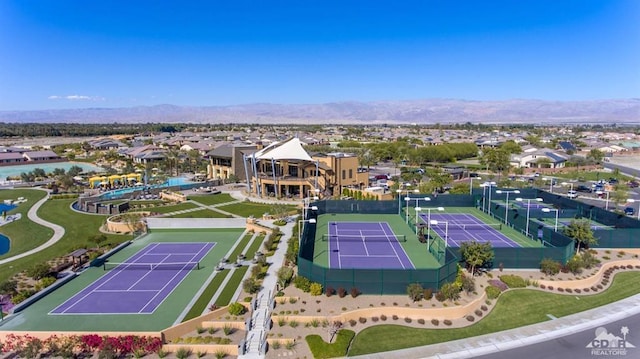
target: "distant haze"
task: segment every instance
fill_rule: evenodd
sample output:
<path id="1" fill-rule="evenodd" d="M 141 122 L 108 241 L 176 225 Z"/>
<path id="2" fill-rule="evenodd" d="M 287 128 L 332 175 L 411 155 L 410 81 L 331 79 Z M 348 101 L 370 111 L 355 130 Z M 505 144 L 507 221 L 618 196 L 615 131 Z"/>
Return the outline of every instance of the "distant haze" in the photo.
<path id="1" fill-rule="evenodd" d="M 472 101 L 449 99 L 433 99 L 402 101 L 346 102 L 286 105 L 276 104 L 252 104 L 229 106 L 215 106 L 197 107 L 166 105 L 131 107 L 127 108 L 96 108 L 28 111 L 0 111 L 0 122 L 23 123 L 200 123 L 311 124 L 427 124 L 442 123 L 529 124 L 612 124 L 640 124 L 640 99 L 629 99 L 574 101 L 514 100 L 502 101 Z"/>

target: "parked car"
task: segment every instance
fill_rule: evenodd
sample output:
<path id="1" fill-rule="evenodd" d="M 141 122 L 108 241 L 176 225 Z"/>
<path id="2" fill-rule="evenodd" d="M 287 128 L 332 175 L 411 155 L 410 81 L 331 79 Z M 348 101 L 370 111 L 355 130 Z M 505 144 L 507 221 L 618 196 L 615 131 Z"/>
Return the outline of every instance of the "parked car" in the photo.
<path id="1" fill-rule="evenodd" d="M 634 208 L 632 207 L 626 207 L 624 210 L 624 212 L 626 215 L 633 216 L 635 212 Z"/>
<path id="2" fill-rule="evenodd" d="M 591 193 L 593 191 L 592 188 L 584 185 L 580 185 L 576 187 L 576 191 L 579 192 Z"/>
<path id="3" fill-rule="evenodd" d="M 640 183 L 636 181 L 629 181 L 627 184 L 629 188 L 635 188 L 639 187 Z"/>
<path id="4" fill-rule="evenodd" d="M 573 190 L 569 190 L 567 193 L 567 198 L 569 198 L 574 199 L 578 197 L 577 191 Z"/>

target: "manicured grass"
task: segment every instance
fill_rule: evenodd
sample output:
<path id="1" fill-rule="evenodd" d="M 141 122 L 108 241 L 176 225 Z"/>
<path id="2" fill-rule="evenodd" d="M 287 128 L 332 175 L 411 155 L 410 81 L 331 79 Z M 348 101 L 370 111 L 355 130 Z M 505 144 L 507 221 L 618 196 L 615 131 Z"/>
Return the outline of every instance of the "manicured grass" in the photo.
<path id="1" fill-rule="evenodd" d="M 370 327 L 358 333 L 349 351 L 350 356 L 381 352 L 444 342 L 506 330 L 549 320 L 548 314 L 558 317 L 565 316 L 594 308 L 640 293 L 640 286 L 636 285 L 640 277 L 640 272 L 624 272 L 616 275 L 609 289 L 598 294 L 577 297 L 572 295 L 553 294 L 536 290 L 524 289 L 513 290 L 503 293 L 499 298 L 495 308 L 483 319 L 470 327 L 451 329 L 427 329 L 411 328 L 398 325 L 382 325 Z"/>
<path id="2" fill-rule="evenodd" d="M 349 345 L 355 334 L 355 332 L 345 329 L 341 329 L 336 335 L 334 343 L 329 344 L 323 340 L 320 335 L 309 335 L 305 338 L 314 358 L 318 359 L 327 358 L 344 357 L 347 353 Z"/>
<path id="3" fill-rule="evenodd" d="M 237 200 L 232 197 L 226 193 L 219 193 L 221 194 L 216 194 L 194 195 L 188 196 L 188 199 L 198 202 L 205 205 L 215 205 L 235 201 Z"/>
<path id="4" fill-rule="evenodd" d="M 607 172 L 603 170 L 597 171 L 591 171 L 587 172 L 578 170 L 574 170 L 566 173 L 558 173 L 551 175 L 554 177 L 569 179 L 576 179 L 581 178 L 587 181 L 595 181 L 603 179 L 606 180 L 611 177 L 615 177 L 611 172 Z M 621 174 L 617 177 L 620 180 L 628 181 L 634 178 Z"/>
<path id="5" fill-rule="evenodd" d="M 198 206 L 191 203 L 186 202 L 174 205 L 162 206 L 158 206 L 148 207 L 143 209 L 139 208 L 135 209 L 135 211 L 148 211 L 160 213 L 164 214 L 189 209 L 197 208 Z"/>
<path id="6" fill-rule="evenodd" d="M 164 218 L 228 218 L 228 215 L 215 211 L 203 208 L 199 210 L 191 212 L 176 214 Z"/>
<path id="7" fill-rule="evenodd" d="M 0 282 L 8 279 L 15 274 L 31 266 L 36 263 L 43 262 L 65 255 L 78 248 L 91 248 L 97 245 L 88 241 L 89 237 L 100 233 L 99 228 L 104 222 L 106 217 L 102 216 L 86 214 L 74 211 L 69 207 L 76 199 L 60 199 L 58 200 L 50 200 L 44 203 L 37 213 L 39 217 L 50 222 L 57 224 L 65 228 L 65 234 L 58 243 L 44 250 L 29 256 L 12 262 L 8 265 L 4 265 L 0 267 Z M 117 244 L 130 239 L 132 236 L 120 235 L 106 234 L 108 240 L 100 246 Z"/>
<path id="8" fill-rule="evenodd" d="M 252 243 L 245 253 L 246 258 L 250 258 L 249 259 L 253 258 L 255 254 L 258 250 L 264 241 L 265 237 L 264 235 L 258 235 Z"/>
<path id="9" fill-rule="evenodd" d="M 272 205 L 259 203 L 254 203 L 246 201 L 245 202 L 227 205 L 221 206 L 219 207 L 220 209 L 243 217 L 247 217 L 252 216 L 256 218 L 262 218 L 263 214 L 271 212 Z M 295 211 L 296 207 L 292 205 L 288 206 L 290 211 Z"/>
<path id="10" fill-rule="evenodd" d="M 27 201 L 20 204 L 15 208 L 6 214 L 9 215 L 21 214 L 21 218 L 13 222 L 4 225 L 0 227 L 0 232 L 9 238 L 11 242 L 9 252 L 1 256 L 0 259 L 10 257 L 24 252 L 34 248 L 44 243 L 53 235 L 53 231 L 47 227 L 42 226 L 33 222 L 28 218 L 27 213 L 36 202 L 40 200 L 46 195 L 45 191 L 30 189 L 21 189 L 17 190 L 4 190 L 0 191 L 0 202 L 9 199 L 15 200 L 19 197 L 24 197 Z"/>
<path id="11" fill-rule="evenodd" d="M 223 281 L 230 272 L 228 269 L 224 269 L 216 274 L 216 275 L 207 286 L 198 299 L 190 309 L 183 320 L 186 321 L 197 317 L 201 315 L 204 311 L 209 302 Z"/>
<path id="12" fill-rule="evenodd" d="M 242 238 L 242 239 L 235 248 L 228 258 L 229 261 L 236 261 L 237 258 L 239 254 L 243 253 L 244 248 L 246 247 L 250 239 L 252 238 L 253 234 L 249 233 Z"/>
<path id="13" fill-rule="evenodd" d="M 216 301 L 216 305 L 221 306 L 225 306 L 229 304 L 233 296 L 240 285 L 243 277 L 247 271 L 249 267 L 247 265 L 242 267 L 236 268 L 227 284 L 223 290 L 220 294 Z"/>

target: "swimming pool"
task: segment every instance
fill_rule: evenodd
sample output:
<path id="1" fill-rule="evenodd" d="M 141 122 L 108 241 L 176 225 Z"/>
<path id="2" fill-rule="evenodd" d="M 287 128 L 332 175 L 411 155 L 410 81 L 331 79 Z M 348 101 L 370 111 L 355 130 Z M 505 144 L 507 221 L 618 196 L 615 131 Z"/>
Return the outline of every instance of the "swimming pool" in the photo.
<path id="1" fill-rule="evenodd" d="M 56 162 L 54 163 L 43 163 L 8 166 L 0 167 L 0 180 L 5 180 L 9 177 L 20 177 L 21 173 L 27 173 L 32 171 L 37 168 L 43 169 L 46 173 L 50 173 L 57 168 L 61 168 L 67 171 L 73 166 L 77 166 L 83 169 L 83 172 L 92 172 L 90 171 L 101 172 L 105 170 L 101 167 L 86 163 L 78 162 Z"/>
<path id="2" fill-rule="evenodd" d="M 187 178 L 183 177 L 175 177 L 173 178 L 169 178 L 165 183 L 146 186 L 137 186 L 119 189 L 113 190 L 100 195 L 100 197 L 106 200 L 117 199 L 137 191 L 154 189 L 158 189 L 179 186 L 183 186 L 187 185 L 192 184 Z"/>
<path id="3" fill-rule="evenodd" d="M 13 209 L 17 207 L 16 205 L 11 204 L 11 205 L 3 203 L 0 203 L 0 214 L 2 214 L 4 212 L 8 212 Z"/>
<path id="4" fill-rule="evenodd" d="M 0 255 L 2 255 L 8 252 L 10 248 L 10 240 L 5 236 L 1 234 L 0 235 Z"/>

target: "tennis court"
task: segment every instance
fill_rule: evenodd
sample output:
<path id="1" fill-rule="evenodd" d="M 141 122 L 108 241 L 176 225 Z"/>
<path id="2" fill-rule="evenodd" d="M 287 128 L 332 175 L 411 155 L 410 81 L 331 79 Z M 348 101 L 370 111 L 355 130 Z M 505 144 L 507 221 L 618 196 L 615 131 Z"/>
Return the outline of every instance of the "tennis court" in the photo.
<path id="1" fill-rule="evenodd" d="M 502 224 L 487 224 L 472 214 L 466 213 L 449 213 L 445 214 L 433 213 L 429 216 L 426 214 L 420 214 L 420 219 L 451 247 L 460 247 L 461 243 L 469 241 L 486 242 L 490 242 L 493 247 L 520 247 L 522 246 L 500 232 L 502 228 Z"/>
<path id="2" fill-rule="evenodd" d="M 53 314 L 152 314 L 164 300 L 184 279 L 191 270 L 199 268 L 199 262 L 214 247 L 216 243 L 151 243 L 122 263 L 115 264 L 114 268 L 109 271 L 83 290 L 50 312 Z M 105 270 L 109 264 L 105 263 Z"/>
<path id="3" fill-rule="evenodd" d="M 373 269 L 378 268 L 395 269 L 411 269 L 415 268 L 399 241 L 406 241 L 404 235 L 396 236 L 387 222 L 333 222 L 328 223 L 328 234 L 322 238 L 329 241 L 329 267 L 346 269 L 351 268 L 360 268 Z"/>

